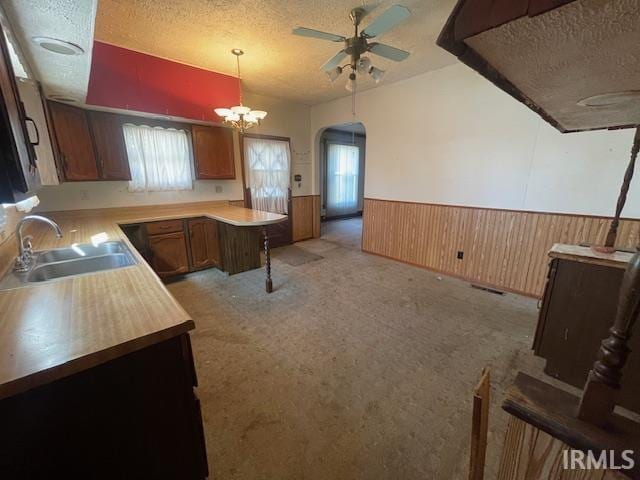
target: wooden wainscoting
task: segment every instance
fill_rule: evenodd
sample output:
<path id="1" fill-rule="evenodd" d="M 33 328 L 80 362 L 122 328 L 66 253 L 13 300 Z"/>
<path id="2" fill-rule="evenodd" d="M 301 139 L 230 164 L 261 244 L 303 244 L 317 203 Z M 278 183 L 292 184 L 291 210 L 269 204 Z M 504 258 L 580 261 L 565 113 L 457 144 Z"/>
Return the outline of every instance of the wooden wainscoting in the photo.
<path id="1" fill-rule="evenodd" d="M 245 203 L 244 199 L 240 200 L 229 200 L 229 205 L 234 206 L 241 207 L 245 207 Z"/>
<path id="2" fill-rule="evenodd" d="M 319 237 L 320 225 L 320 199 L 319 195 L 309 195 L 305 196 L 292 197 L 293 242 Z"/>
<path id="3" fill-rule="evenodd" d="M 547 253 L 554 243 L 603 243 L 610 224 L 610 218 L 589 216 L 491 209 L 393 201 L 365 198 L 363 219 L 363 250 L 467 280 L 471 282 L 536 297 L 542 297 L 548 261 Z M 619 228 L 617 246 L 632 248 L 639 244 L 640 220 L 622 220 Z M 459 251 L 464 252 L 462 261 L 456 257 Z"/>
<path id="4" fill-rule="evenodd" d="M 320 195 L 314 195 L 313 198 L 313 238 L 320 238 L 321 234 L 321 199 Z"/>

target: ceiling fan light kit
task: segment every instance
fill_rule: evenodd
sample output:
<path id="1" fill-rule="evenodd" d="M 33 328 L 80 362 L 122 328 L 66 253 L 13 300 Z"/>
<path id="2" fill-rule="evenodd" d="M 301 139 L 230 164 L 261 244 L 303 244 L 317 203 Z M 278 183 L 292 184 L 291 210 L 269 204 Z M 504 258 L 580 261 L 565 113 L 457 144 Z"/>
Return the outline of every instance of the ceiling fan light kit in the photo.
<path id="1" fill-rule="evenodd" d="M 296 27 L 292 33 L 296 35 L 320 39 L 344 44 L 344 48 L 322 66 L 330 81 L 335 82 L 340 76 L 346 67 L 350 67 L 351 71 L 345 88 L 351 92 L 355 92 L 357 79 L 357 75 L 368 75 L 378 84 L 387 72 L 372 65 L 371 59 L 363 54 L 370 53 L 398 62 L 405 60 L 411 54 L 403 50 L 387 45 L 376 42 L 369 43 L 369 39 L 375 38 L 392 29 L 411 15 L 409 9 L 401 5 L 397 4 L 392 6 L 360 32 L 359 27 L 362 20 L 370 11 L 365 7 L 357 7 L 351 10 L 350 17 L 355 29 L 354 36 L 348 38 L 343 36 L 304 27 Z M 349 63 L 342 65 L 340 64 L 349 57 Z"/>
<path id="2" fill-rule="evenodd" d="M 348 80 L 345 87 L 347 91 L 351 92 L 355 92 L 356 90 L 357 82 L 356 75 L 353 71 L 349 76 Z"/>
<path id="3" fill-rule="evenodd" d="M 240 64 L 239 57 L 245 53 L 241 49 L 235 48 L 230 51 L 237 59 L 237 72 L 240 94 L 240 105 L 233 106 L 229 108 L 217 108 L 213 110 L 219 117 L 223 119 L 223 123 L 232 127 L 238 130 L 242 133 L 246 130 L 260 124 L 260 123 L 267 115 L 267 111 L 254 110 L 242 104 L 242 88 L 240 72 Z"/>

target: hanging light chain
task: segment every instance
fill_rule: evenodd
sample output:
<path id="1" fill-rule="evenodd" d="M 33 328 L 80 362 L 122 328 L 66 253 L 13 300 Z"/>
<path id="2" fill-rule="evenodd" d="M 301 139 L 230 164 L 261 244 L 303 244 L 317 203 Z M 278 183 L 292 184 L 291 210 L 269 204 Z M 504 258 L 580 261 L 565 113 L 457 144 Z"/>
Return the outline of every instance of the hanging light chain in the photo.
<path id="1" fill-rule="evenodd" d="M 239 95 L 240 105 L 242 105 L 243 100 L 242 85 L 242 81 L 240 71 L 240 55 L 236 55 L 237 65 L 237 73 L 239 85 Z"/>

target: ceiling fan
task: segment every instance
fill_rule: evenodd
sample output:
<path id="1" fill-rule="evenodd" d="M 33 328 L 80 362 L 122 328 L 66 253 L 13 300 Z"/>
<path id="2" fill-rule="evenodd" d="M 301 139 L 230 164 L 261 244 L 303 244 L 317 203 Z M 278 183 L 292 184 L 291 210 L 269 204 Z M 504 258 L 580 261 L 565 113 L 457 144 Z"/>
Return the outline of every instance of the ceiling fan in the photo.
<path id="1" fill-rule="evenodd" d="M 362 20 L 370 11 L 365 7 L 357 7 L 351 10 L 350 17 L 355 29 L 355 36 L 348 38 L 334 34 L 303 27 L 294 28 L 292 33 L 296 35 L 343 43 L 345 47 L 321 67 L 333 83 L 340 76 L 344 68 L 348 66 L 352 69 L 346 87 L 348 91 L 354 91 L 356 86 L 356 74 L 369 74 L 377 84 L 381 80 L 386 72 L 372 65 L 370 59 L 361 55 L 369 52 L 397 62 L 405 60 L 411 53 L 385 44 L 374 42 L 369 43 L 370 39 L 377 37 L 390 30 L 400 23 L 408 18 L 411 14 L 410 10 L 402 5 L 397 4 L 392 6 L 359 33 L 359 27 Z M 341 61 L 350 56 L 350 63 L 341 66 Z"/>

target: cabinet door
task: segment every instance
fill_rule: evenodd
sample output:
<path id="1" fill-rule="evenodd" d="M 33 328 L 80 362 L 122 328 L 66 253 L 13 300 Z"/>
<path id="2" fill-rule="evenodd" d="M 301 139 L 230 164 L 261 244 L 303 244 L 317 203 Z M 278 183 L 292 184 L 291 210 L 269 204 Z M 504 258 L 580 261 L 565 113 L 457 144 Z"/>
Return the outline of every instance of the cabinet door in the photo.
<path id="1" fill-rule="evenodd" d="M 210 127 L 198 125 L 192 125 L 192 134 L 196 167 L 196 175 L 198 179 L 235 179 L 235 170 L 233 140 L 233 134 L 231 130 L 223 127 Z"/>
<path id="2" fill-rule="evenodd" d="M 99 180 L 99 175 L 90 132 L 85 111 L 81 109 L 54 102 L 49 102 L 54 131 L 59 153 L 65 176 L 66 181 L 82 181 Z"/>
<path id="3" fill-rule="evenodd" d="M 186 240 L 183 232 L 151 236 L 149 238 L 149 247 L 151 252 L 152 260 L 151 264 L 156 273 L 161 277 L 168 277 L 189 272 L 189 266 L 187 253 Z"/>
<path id="4" fill-rule="evenodd" d="M 211 266 L 211 261 L 209 257 L 207 245 L 207 233 L 206 231 L 207 223 L 206 219 L 197 219 L 188 221 L 189 240 L 191 249 L 191 265 L 194 270 L 205 268 Z"/>
<path id="5" fill-rule="evenodd" d="M 218 221 L 211 219 L 207 219 L 205 226 L 205 231 L 207 246 L 208 257 L 210 261 L 211 265 L 221 268 L 221 262 L 220 245 L 218 233 Z"/>
<path id="6" fill-rule="evenodd" d="M 131 178 L 129 166 L 120 117 L 117 115 L 103 112 L 91 111 L 88 115 L 94 142 L 96 157 L 100 167 L 101 179 L 106 180 L 130 180 Z"/>
<path id="7" fill-rule="evenodd" d="M 191 265 L 194 270 L 215 266 L 220 266 L 220 249 L 218 235 L 217 223 L 215 220 L 203 218 L 204 219 L 196 219 L 188 221 L 189 238 L 191 250 Z"/>

